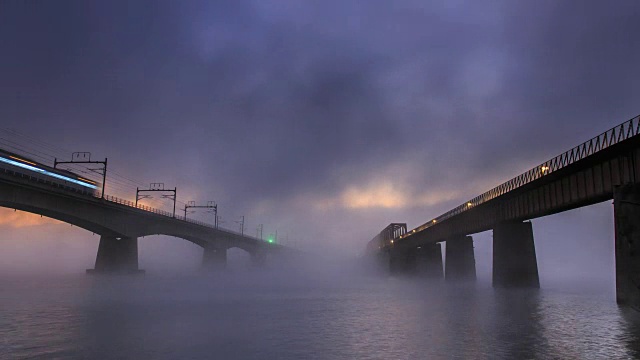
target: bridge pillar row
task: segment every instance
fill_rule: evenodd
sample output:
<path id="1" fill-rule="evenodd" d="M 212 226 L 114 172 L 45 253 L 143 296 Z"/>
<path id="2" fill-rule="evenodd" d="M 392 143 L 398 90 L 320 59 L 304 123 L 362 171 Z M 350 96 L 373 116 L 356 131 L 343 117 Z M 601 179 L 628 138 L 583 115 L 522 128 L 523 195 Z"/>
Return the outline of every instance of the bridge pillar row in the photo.
<path id="1" fill-rule="evenodd" d="M 616 280 L 616 299 L 618 304 L 631 306 L 636 309 L 640 310 L 640 185 L 634 184 L 630 184 L 617 187 L 614 190 L 614 212 L 615 234 Z"/>
<path id="2" fill-rule="evenodd" d="M 389 270 L 391 274 L 413 275 L 420 276 L 424 276 L 428 278 L 443 278 L 442 256 L 440 244 L 427 244 L 415 248 L 405 249 L 392 249 L 383 259 L 388 261 Z"/>
<path id="3" fill-rule="evenodd" d="M 101 236 L 94 269 L 87 269 L 87 273 L 138 273 L 143 271 L 138 268 L 138 239 L 133 237 L 125 237 Z"/>
<path id="4" fill-rule="evenodd" d="M 493 287 L 521 287 L 538 288 L 540 287 L 533 233 L 531 222 L 505 222 L 497 225 L 493 230 Z"/>
<path id="5" fill-rule="evenodd" d="M 227 262 L 227 250 L 226 248 L 211 246 L 204 247 L 202 264 L 204 269 L 211 269 L 220 270 L 226 268 Z"/>
<path id="6" fill-rule="evenodd" d="M 475 281 L 476 279 L 475 259 L 474 254 L 473 240 L 471 236 L 457 236 L 451 238 L 446 241 L 445 266 L 445 279 L 448 281 Z"/>
<path id="7" fill-rule="evenodd" d="M 417 262 L 417 258 L 415 249 L 405 249 L 393 248 L 389 250 L 389 272 L 393 275 L 407 274 L 415 272 Z"/>

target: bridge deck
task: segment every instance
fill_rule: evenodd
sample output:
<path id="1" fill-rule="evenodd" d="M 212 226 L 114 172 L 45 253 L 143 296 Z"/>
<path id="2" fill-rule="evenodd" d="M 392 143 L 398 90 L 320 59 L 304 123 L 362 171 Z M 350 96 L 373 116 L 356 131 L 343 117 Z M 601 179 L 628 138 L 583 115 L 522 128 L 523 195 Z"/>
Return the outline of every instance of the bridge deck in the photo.
<path id="1" fill-rule="evenodd" d="M 280 247 L 275 244 L 268 244 L 262 240 L 225 229 L 221 229 L 206 223 L 182 217 L 168 212 L 141 205 L 135 206 L 134 202 L 109 196 L 102 199 L 88 192 L 82 192 L 71 187 L 67 187 L 46 178 L 0 168 L 0 206 L 18 209 L 46 216 L 70 223 L 102 235 L 118 236 L 120 235 L 139 236 L 162 234 L 180 237 L 203 246 L 218 239 L 253 244 L 252 247 L 259 246 Z"/>
<path id="2" fill-rule="evenodd" d="M 612 199 L 614 187 L 625 184 L 636 183 L 640 180 L 640 117 L 635 117 L 564 153 L 491 190 L 422 225 L 395 239 L 394 246 L 407 247 L 444 241 L 454 236 L 471 234 L 492 229 L 497 224 L 507 221 L 520 221 L 540 217 Z"/>

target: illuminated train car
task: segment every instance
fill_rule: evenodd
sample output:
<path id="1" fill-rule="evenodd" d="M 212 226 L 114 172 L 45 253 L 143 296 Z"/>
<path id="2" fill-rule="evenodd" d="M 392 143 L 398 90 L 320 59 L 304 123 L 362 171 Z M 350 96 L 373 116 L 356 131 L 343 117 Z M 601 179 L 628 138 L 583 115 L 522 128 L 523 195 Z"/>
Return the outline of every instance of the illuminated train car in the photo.
<path id="1" fill-rule="evenodd" d="M 407 227 L 406 223 L 391 223 L 377 235 L 373 239 L 368 242 L 366 251 L 369 253 L 374 253 L 382 249 L 393 245 L 394 239 L 395 239 L 407 233 Z"/>
<path id="2" fill-rule="evenodd" d="M 37 162 L 20 155 L 4 150 L 0 149 L 0 171 L 6 174 L 24 177 L 27 176 L 31 179 L 57 187 L 87 195 L 97 196 L 97 189 L 101 186 L 97 182 L 84 178 L 72 172 L 51 167 Z"/>

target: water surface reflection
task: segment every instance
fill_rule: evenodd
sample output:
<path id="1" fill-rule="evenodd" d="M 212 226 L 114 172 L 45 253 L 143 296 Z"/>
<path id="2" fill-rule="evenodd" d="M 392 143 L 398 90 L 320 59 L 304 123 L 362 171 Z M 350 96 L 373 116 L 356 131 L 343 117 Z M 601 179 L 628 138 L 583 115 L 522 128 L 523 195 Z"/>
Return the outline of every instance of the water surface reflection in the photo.
<path id="1" fill-rule="evenodd" d="M 449 284 L 419 280 L 352 278 L 342 277 L 338 279 L 291 277 L 286 280 L 273 274 L 231 274 L 227 276 L 108 278 L 80 277 L 55 279 L 3 280 L 0 290 L 0 358 L 34 357 L 139 359 L 144 358 L 167 359 L 183 358 L 264 359 L 533 359 L 625 359 L 640 358 L 640 314 L 617 307 L 610 293 L 604 292 L 545 290 L 496 290 L 481 284 Z"/>

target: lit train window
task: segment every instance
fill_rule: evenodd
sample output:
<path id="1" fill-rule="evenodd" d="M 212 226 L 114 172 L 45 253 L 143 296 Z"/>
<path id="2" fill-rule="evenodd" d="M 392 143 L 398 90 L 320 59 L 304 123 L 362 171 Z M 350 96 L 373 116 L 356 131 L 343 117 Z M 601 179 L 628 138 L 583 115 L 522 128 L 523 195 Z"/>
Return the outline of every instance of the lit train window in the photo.
<path id="1" fill-rule="evenodd" d="M 70 182 L 93 189 L 97 189 L 97 186 L 82 181 L 58 174 L 26 164 L 6 158 L 0 157 L 0 161 L 6 163 L 19 167 L 33 171 L 41 173 L 45 175 L 49 176 Z"/>

